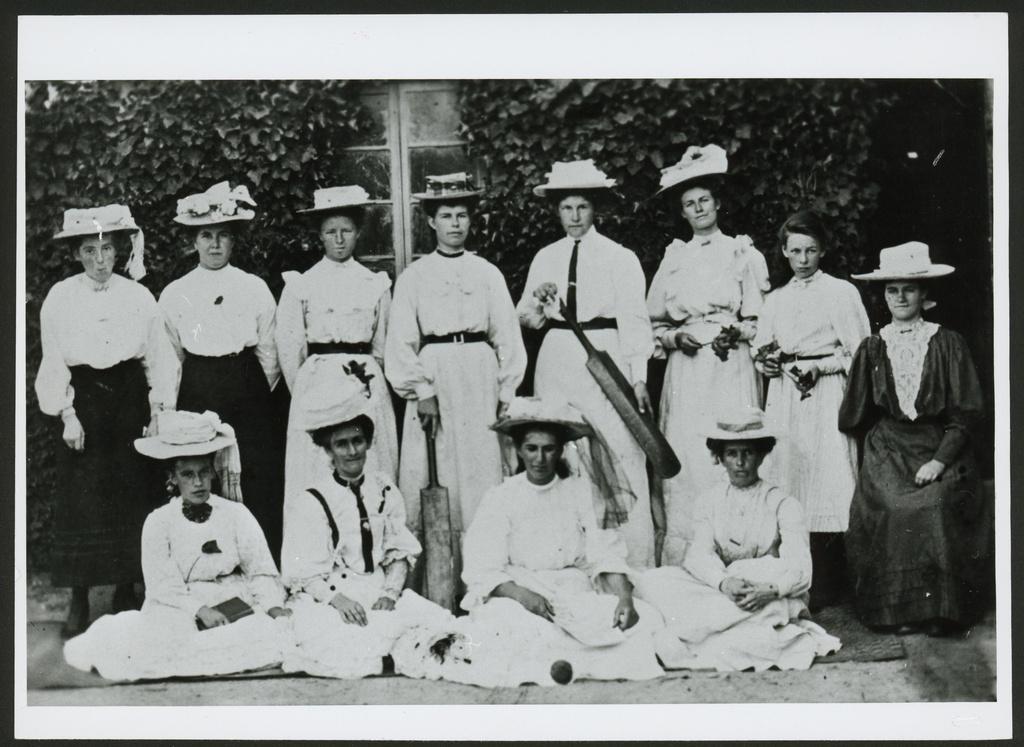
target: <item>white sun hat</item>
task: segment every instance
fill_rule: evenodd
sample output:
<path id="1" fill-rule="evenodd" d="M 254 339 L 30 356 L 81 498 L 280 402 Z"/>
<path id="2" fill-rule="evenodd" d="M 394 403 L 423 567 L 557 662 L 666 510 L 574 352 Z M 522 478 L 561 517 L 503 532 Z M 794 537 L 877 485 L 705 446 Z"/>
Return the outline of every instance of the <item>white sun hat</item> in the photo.
<path id="1" fill-rule="evenodd" d="M 714 416 L 711 426 L 704 436 L 709 439 L 731 441 L 773 438 L 778 435 L 769 425 L 764 411 L 754 406 L 741 406 L 724 408 Z"/>
<path id="2" fill-rule="evenodd" d="M 593 159 L 565 162 L 554 162 L 551 171 L 546 174 L 547 183 L 533 187 L 534 194 L 543 197 L 550 191 L 559 192 L 578 190 L 596 190 L 609 189 L 616 185 L 616 180 L 608 177 L 606 173 L 597 168 Z"/>
<path id="3" fill-rule="evenodd" d="M 728 161 L 726 151 L 720 146 L 713 144 L 702 146 L 690 145 L 677 164 L 661 169 L 660 188 L 656 194 L 660 194 L 668 190 L 680 187 L 695 179 L 708 176 L 723 175 L 727 173 L 728 167 Z"/>
<path id="4" fill-rule="evenodd" d="M 313 207 L 296 211 L 301 214 L 312 214 L 357 207 L 362 207 L 371 203 L 370 196 L 362 186 L 356 185 L 347 185 L 324 188 L 315 190 Z"/>
<path id="5" fill-rule="evenodd" d="M 53 236 L 54 240 L 95 235 L 101 236 L 105 233 L 130 232 L 131 252 L 125 267 L 132 279 L 139 280 L 147 274 L 144 264 L 144 233 L 135 222 L 128 206 L 117 204 L 95 207 L 66 209 L 64 213 L 62 229 Z"/>
<path id="6" fill-rule="evenodd" d="M 136 439 L 133 444 L 138 452 L 153 459 L 166 460 L 212 454 L 223 451 L 231 472 L 241 473 L 241 466 L 234 429 L 229 424 L 222 422 L 218 415 L 210 410 L 202 413 L 168 410 L 159 412 L 157 416 L 157 435 Z"/>
<path id="7" fill-rule="evenodd" d="M 240 203 L 255 207 L 256 205 L 245 185 L 241 185 L 231 188 L 227 180 L 214 185 L 204 192 L 188 196 L 178 201 L 174 221 L 183 225 L 196 226 L 251 220 L 255 217 L 255 211 L 244 207 L 239 207 Z"/>
<path id="8" fill-rule="evenodd" d="M 298 402 L 299 421 L 302 428 L 308 432 L 348 422 L 362 415 L 373 419 L 369 404 L 369 385 L 353 375 L 345 375 L 339 371 L 337 376 L 323 377 L 320 383 L 307 391 Z"/>
<path id="9" fill-rule="evenodd" d="M 871 272 L 851 275 L 854 279 L 879 281 L 896 280 L 918 280 L 941 277 L 953 273 L 956 268 L 947 264 L 931 263 L 928 244 L 917 241 L 912 241 L 895 246 L 882 249 L 879 255 L 879 268 Z"/>
<path id="10" fill-rule="evenodd" d="M 535 424 L 549 424 L 559 426 L 567 435 L 568 439 L 572 440 L 593 435 L 593 430 L 584 420 L 581 412 L 566 401 L 554 398 L 524 397 L 516 397 L 510 403 L 504 417 L 490 426 L 492 430 L 507 434 L 519 426 Z"/>
<path id="11" fill-rule="evenodd" d="M 456 172 L 443 175 L 429 175 L 425 177 L 425 191 L 412 194 L 413 198 L 419 201 L 434 201 L 446 199 L 453 200 L 465 200 L 480 197 L 484 191 L 475 187 L 469 174 L 465 172 Z"/>

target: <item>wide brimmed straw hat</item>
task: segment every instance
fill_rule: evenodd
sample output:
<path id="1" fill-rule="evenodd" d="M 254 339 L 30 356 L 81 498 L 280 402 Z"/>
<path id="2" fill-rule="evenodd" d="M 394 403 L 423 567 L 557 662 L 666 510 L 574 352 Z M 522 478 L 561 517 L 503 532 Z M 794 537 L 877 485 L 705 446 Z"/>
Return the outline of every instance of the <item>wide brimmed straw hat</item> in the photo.
<path id="1" fill-rule="evenodd" d="M 547 196 L 550 191 L 560 195 L 566 192 L 604 190 L 609 189 L 616 185 L 616 180 L 608 177 L 606 173 L 597 168 L 593 159 L 565 162 L 554 162 L 551 171 L 546 174 L 547 183 L 533 187 L 534 194 L 541 197 Z"/>
<path id="2" fill-rule="evenodd" d="M 120 204 L 112 204 L 103 206 L 65 210 L 62 229 L 53 236 L 54 240 L 97 235 L 101 236 L 105 233 L 130 232 L 131 253 L 125 266 L 132 279 L 139 280 L 147 274 L 144 264 L 144 233 L 135 222 L 128 207 Z"/>
<path id="3" fill-rule="evenodd" d="M 463 171 L 444 175 L 426 176 L 425 192 L 415 193 L 411 197 L 422 202 L 444 200 L 462 200 L 479 198 L 483 194 L 483 190 L 475 188 L 469 175 Z"/>
<path id="4" fill-rule="evenodd" d="M 714 417 L 712 425 L 705 434 L 706 438 L 724 441 L 734 441 L 773 438 L 778 436 L 768 425 L 765 414 L 760 408 L 749 406 L 723 410 Z"/>
<path id="5" fill-rule="evenodd" d="M 360 416 L 365 416 L 373 420 L 369 404 L 370 391 L 368 385 L 356 377 L 343 375 L 327 377 L 303 394 L 298 403 L 299 426 L 308 432 L 348 422 Z"/>
<path id="6" fill-rule="evenodd" d="M 157 435 L 135 439 L 134 444 L 136 450 L 147 457 L 162 460 L 199 456 L 216 453 L 224 449 L 233 450 L 237 455 L 237 443 L 234 430 L 229 424 L 222 422 L 217 414 L 211 411 L 200 413 L 184 411 L 160 411 L 157 416 Z"/>
<path id="7" fill-rule="evenodd" d="M 214 185 L 204 192 L 189 196 L 177 201 L 177 213 L 173 221 L 184 225 L 193 226 L 209 225 L 239 221 L 249 221 L 255 217 L 255 211 L 241 206 L 240 203 L 255 207 L 256 205 L 245 185 L 238 185 L 232 189 L 227 180 Z"/>
<path id="8" fill-rule="evenodd" d="M 871 272 L 851 275 L 854 279 L 873 281 L 908 280 L 920 280 L 940 277 L 953 273 L 956 268 L 947 264 L 931 263 L 929 246 L 922 242 L 912 241 L 892 247 L 881 249 L 879 256 L 879 268 Z"/>
<path id="9" fill-rule="evenodd" d="M 728 168 L 728 161 L 726 151 L 718 145 L 711 144 L 703 146 L 689 146 L 677 164 L 661 169 L 660 188 L 656 195 L 671 190 L 684 187 L 695 180 L 704 177 L 726 175 Z"/>
<path id="10" fill-rule="evenodd" d="M 521 426 L 543 424 L 554 425 L 563 430 L 568 441 L 593 435 L 593 429 L 583 419 L 581 412 L 567 402 L 552 398 L 544 399 L 536 397 L 516 397 L 509 405 L 505 417 L 491 425 L 491 429 L 508 435 Z"/>
<path id="11" fill-rule="evenodd" d="M 337 186 L 314 190 L 314 207 L 296 211 L 299 213 L 312 215 L 365 206 L 371 204 L 370 196 L 363 187 L 356 185 L 348 185 L 344 186 Z"/>

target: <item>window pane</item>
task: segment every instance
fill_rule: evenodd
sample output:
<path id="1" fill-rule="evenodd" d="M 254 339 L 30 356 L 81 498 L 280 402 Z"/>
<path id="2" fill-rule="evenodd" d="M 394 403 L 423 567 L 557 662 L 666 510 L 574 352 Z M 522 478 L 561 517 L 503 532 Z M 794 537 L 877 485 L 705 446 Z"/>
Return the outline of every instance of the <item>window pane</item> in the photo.
<path id="1" fill-rule="evenodd" d="M 412 149 L 409 153 L 410 165 L 410 182 L 413 193 L 422 192 L 425 188 L 427 175 L 442 175 L 457 172 L 468 172 L 472 178 L 473 170 L 471 162 L 464 152 L 461 146 L 451 146 L 453 147 Z"/>
<path id="2" fill-rule="evenodd" d="M 386 91 L 382 93 L 367 93 L 359 95 L 360 100 L 373 116 L 373 128 L 359 134 L 359 140 L 358 145 L 383 145 L 387 144 L 389 95 Z"/>
<path id="3" fill-rule="evenodd" d="M 411 143 L 457 141 L 461 139 L 458 134 L 459 117 L 458 108 L 458 96 L 456 90 L 407 91 L 404 94 L 409 112 L 408 130 Z"/>
<path id="4" fill-rule="evenodd" d="M 395 271 L 395 258 L 392 256 L 360 256 L 357 260 L 375 272 L 385 271 L 391 279 L 393 284 L 396 276 Z"/>
<path id="5" fill-rule="evenodd" d="M 390 199 L 390 155 L 388 151 L 351 151 L 342 156 L 336 184 L 341 185 L 358 185 L 366 189 L 372 199 Z"/>
<path id="6" fill-rule="evenodd" d="M 375 256 L 387 256 L 392 258 L 392 267 L 393 263 L 394 248 L 393 243 L 392 205 L 375 205 L 368 208 L 359 237 L 356 256 L 361 260 Z"/>

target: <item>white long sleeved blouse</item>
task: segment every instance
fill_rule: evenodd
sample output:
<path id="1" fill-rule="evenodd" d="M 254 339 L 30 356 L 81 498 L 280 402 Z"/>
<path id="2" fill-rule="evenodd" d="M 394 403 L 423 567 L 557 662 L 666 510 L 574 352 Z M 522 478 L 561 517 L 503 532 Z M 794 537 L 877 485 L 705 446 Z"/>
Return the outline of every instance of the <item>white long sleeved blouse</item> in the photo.
<path id="1" fill-rule="evenodd" d="M 580 240 L 577 262 L 577 317 L 584 321 L 598 317 L 616 319 L 620 351 L 629 368 L 627 375 L 632 383 L 646 381 L 647 362 L 654 350 L 653 334 L 645 303 L 645 280 L 642 268 L 634 252 L 606 237 L 592 227 Z M 530 266 L 523 295 L 516 307 L 522 326 L 539 329 L 551 318 L 563 319 L 556 306 L 545 307 L 532 294 L 541 283 L 550 282 L 558 286 L 558 296 L 565 301 L 568 279 L 568 271 L 575 239 L 567 236 L 539 250 Z"/>
<path id="2" fill-rule="evenodd" d="M 35 383 L 40 409 L 48 415 L 58 415 L 74 403 L 74 391 L 71 385 L 70 366 L 85 365 L 104 370 L 129 359 L 142 359 L 150 390 L 149 403 L 165 408 L 174 407 L 180 371 L 180 366 L 167 335 L 156 301 L 147 289 L 134 281 L 114 274 L 105 285 L 99 286 L 83 272 L 55 284 L 45 298 L 40 312 L 42 359 Z"/>
<path id="3" fill-rule="evenodd" d="M 183 359 L 185 351 L 197 355 L 215 357 L 236 354 L 249 347 L 253 347 L 271 389 L 277 384 L 280 373 L 274 337 L 276 307 L 273 296 L 262 279 L 229 264 L 218 270 L 210 270 L 200 266 L 167 285 L 160 295 L 159 305 L 164 314 L 169 336 L 179 358 Z"/>
<path id="4" fill-rule="evenodd" d="M 382 364 L 390 307 L 390 280 L 386 273 L 372 271 L 353 259 L 338 263 L 325 257 L 305 272 L 287 280 L 277 310 L 275 337 L 281 370 L 289 389 L 293 388 L 298 369 L 308 356 L 307 343 L 347 342 L 352 343 L 371 343 L 373 356 Z"/>
<path id="5" fill-rule="evenodd" d="M 355 495 L 349 488 L 332 479 L 324 479 L 310 485 L 323 495 L 335 520 L 339 537 L 337 547 L 332 546 L 332 534 L 323 507 L 308 490 L 297 492 L 288 498 L 282 552 L 282 575 L 286 585 L 292 592 L 304 591 L 320 602 L 329 601 L 335 594 L 327 578 L 336 571 L 361 575 L 365 573 L 359 512 Z M 411 568 L 423 548 L 406 525 L 405 501 L 394 482 L 381 472 L 366 473 L 361 492 L 373 540 L 371 555 L 374 569 L 383 569 L 386 578 L 384 591 L 397 599 L 406 575 L 391 573 L 391 567 L 398 561 L 406 561 Z"/>
<path id="6" fill-rule="evenodd" d="M 499 401 L 510 402 L 525 373 L 527 358 L 516 314 L 505 280 L 498 268 L 486 260 L 470 252 L 447 258 L 436 251 L 412 263 L 396 281 L 385 348 L 385 373 L 396 392 L 405 399 L 426 399 L 436 395 L 433 380 L 419 358 L 421 335 L 446 335 L 459 332 L 485 332 L 497 356 L 498 368 Z"/>
<path id="7" fill-rule="evenodd" d="M 591 488 L 587 482 L 579 478 L 556 478 L 546 485 L 538 486 L 529 481 L 525 473 L 521 473 L 492 488 L 484 495 L 464 538 L 462 578 L 468 589 L 462 606 L 468 609 L 484 601 L 497 586 L 515 579 L 509 571 L 514 568 L 536 571 L 576 568 L 585 572 L 593 582 L 601 573 L 629 573 L 624 542 L 615 530 L 604 530 L 597 527 Z"/>
<path id="8" fill-rule="evenodd" d="M 647 307 L 658 343 L 657 356 L 664 355 L 663 349 L 673 347 L 668 339 L 681 324 L 701 343 L 708 343 L 718 334 L 723 325 L 735 324 L 740 317 L 746 319 L 759 316 L 763 302 L 763 294 L 770 289 L 767 265 L 764 257 L 746 236 L 731 237 L 718 231 L 708 236 L 696 236 L 686 243 L 676 238 L 667 248 L 647 294 Z M 744 327 L 745 339 L 753 338 L 756 330 L 751 322 Z"/>
<path id="9" fill-rule="evenodd" d="M 848 373 L 853 356 L 862 340 L 870 334 L 869 320 L 859 293 L 851 283 L 838 279 L 819 270 L 807 279 L 793 278 L 785 285 L 768 294 L 759 315 L 757 333 L 751 347 L 752 356 L 762 346 L 775 341 L 784 353 L 800 355 L 826 355 L 827 357 L 814 361 L 822 374 Z"/>
<path id="10" fill-rule="evenodd" d="M 737 488 L 724 480 L 699 498 L 695 507 L 694 536 L 682 566 L 697 579 L 716 589 L 727 576 L 727 567 L 735 561 L 771 556 L 778 559 L 770 580 L 777 585 L 780 597 L 795 596 L 808 591 L 811 581 L 811 561 L 808 532 L 800 502 L 764 480 L 746 488 Z"/>
<path id="11" fill-rule="evenodd" d="M 152 512 L 145 521 L 142 533 L 142 565 L 147 599 L 195 615 L 205 602 L 190 592 L 190 584 L 214 581 L 239 574 L 245 579 L 259 609 L 264 611 L 284 603 L 284 591 L 260 525 L 244 505 L 211 494 L 208 500 L 211 510 L 209 518 L 203 523 L 192 522 L 182 514 L 182 499 L 178 496 Z"/>

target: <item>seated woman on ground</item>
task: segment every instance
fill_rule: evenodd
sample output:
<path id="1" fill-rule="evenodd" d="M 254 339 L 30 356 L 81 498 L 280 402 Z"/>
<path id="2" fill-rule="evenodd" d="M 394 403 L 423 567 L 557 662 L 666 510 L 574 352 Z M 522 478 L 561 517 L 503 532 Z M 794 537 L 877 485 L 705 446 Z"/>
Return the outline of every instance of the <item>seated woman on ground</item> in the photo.
<path id="1" fill-rule="evenodd" d="M 808 591 L 812 580 L 808 533 L 799 502 L 780 488 L 760 480 L 759 467 L 776 442 L 764 421 L 764 414 L 758 408 L 746 407 L 718 416 L 716 426 L 708 433 L 707 444 L 716 461 L 724 467 L 729 479 L 704 493 L 697 502 L 693 539 L 681 567 L 669 566 L 646 571 L 637 583 L 637 596 L 653 605 L 664 615 L 666 628 L 676 639 L 673 651 L 659 646 L 659 654 L 666 669 L 713 668 L 722 671 L 752 669 L 808 669 L 815 657 L 838 649 L 840 641 L 806 618 Z"/>
<path id="2" fill-rule="evenodd" d="M 141 454 L 164 461 L 168 471 L 169 502 L 148 515 L 142 530 L 142 567 L 147 593 L 142 609 L 101 617 L 85 633 L 66 642 L 63 655 L 71 666 L 87 671 L 95 668 L 104 678 L 120 680 L 227 674 L 280 664 L 285 629 L 273 620 L 291 614 L 283 608 L 284 592 L 265 539 L 256 520 L 245 506 L 210 492 L 217 464 L 223 465 L 222 476 L 239 473 L 240 463 L 233 430 L 213 413 L 167 412 L 159 413 L 157 435 L 135 440 L 135 447 Z"/>

